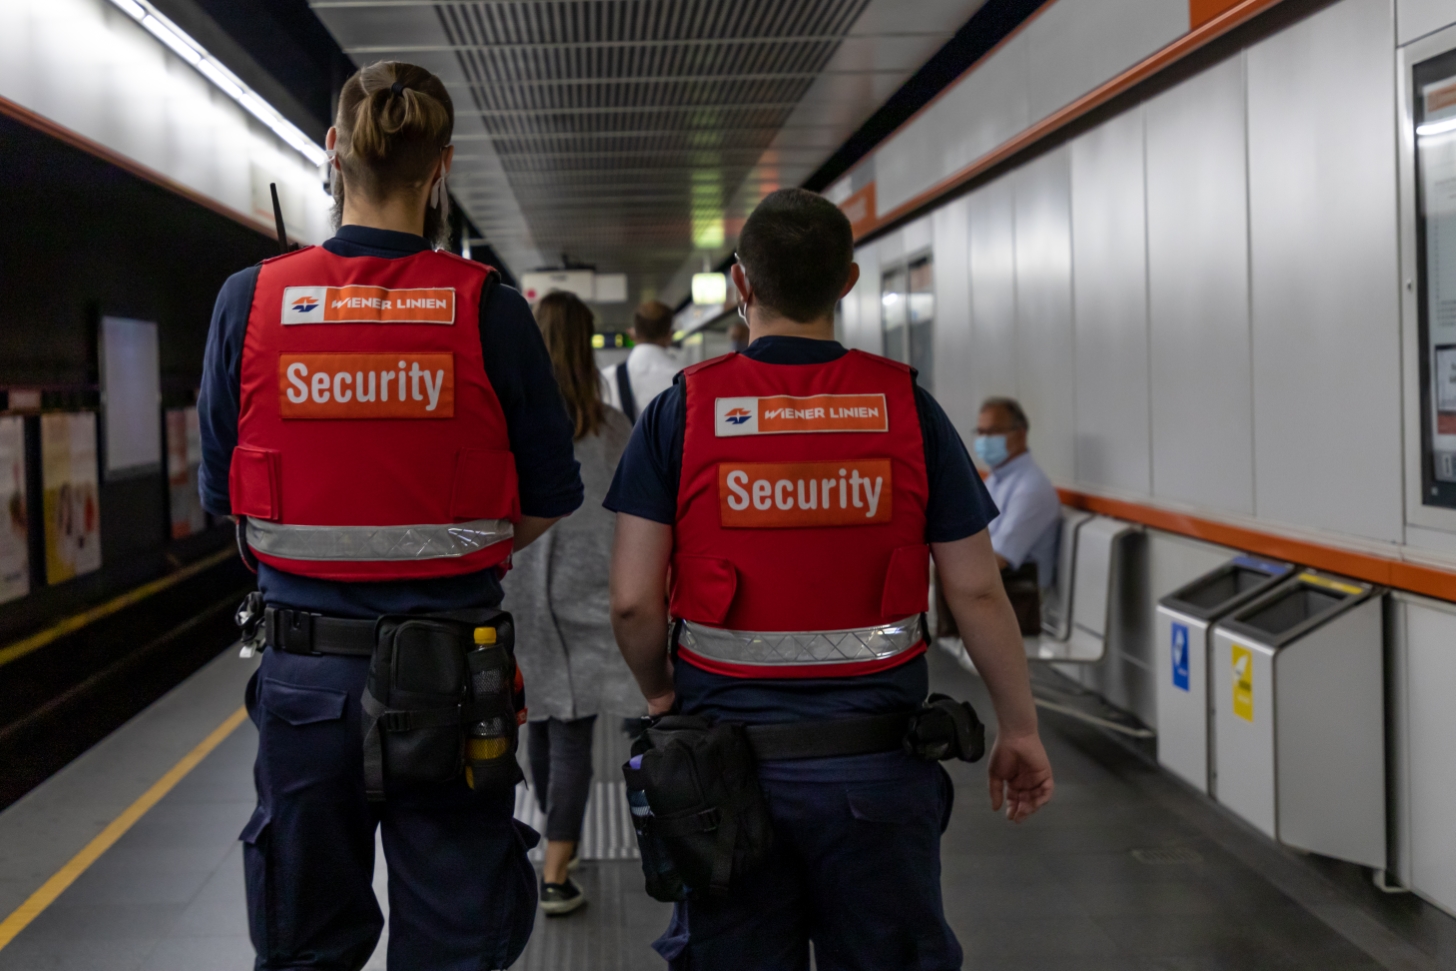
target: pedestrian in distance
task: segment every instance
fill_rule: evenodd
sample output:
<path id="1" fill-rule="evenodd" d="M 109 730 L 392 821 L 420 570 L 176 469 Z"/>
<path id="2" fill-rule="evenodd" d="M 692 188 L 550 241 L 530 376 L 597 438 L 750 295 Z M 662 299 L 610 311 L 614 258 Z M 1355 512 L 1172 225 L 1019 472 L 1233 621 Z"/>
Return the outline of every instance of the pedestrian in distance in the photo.
<path id="1" fill-rule="evenodd" d="M 633 425 L 622 412 L 603 403 L 602 379 L 593 359 L 594 314 L 576 295 L 554 291 L 538 301 L 535 311 L 575 434 L 575 452 L 585 489 L 584 507 L 518 556 L 505 582 L 505 605 L 517 621 L 517 657 L 530 689 L 527 755 L 536 797 L 546 817 L 546 848 L 540 897 L 541 910 L 552 915 L 571 913 L 587 902 L 568 872 L 579 849 L 583 820 L 592 781 L 593 733 L 599 714 L 641 717 L 646 707 L 615 644 L 610 624 L 608 584 L 614 517 L 601 505 Z"/>
<path id="2" fill-rule="evenodd" d="M 991 805 L 1019 823 L 1053 795 L 1052 772 L 1039 736 L 1022 642 L 986 528 L 997 512 L 950 421 L 908 366 L 841 346 L 834 339 L 834 307 L 858 279 L 849 222 L 832 203 L 801 189 L 768 194 L 745 222 L 732 275 L 751 334 L 749 348 L 687 368 L 673 387 L 645 407 L 605 502 L 618 516 L 611 580 L 613 621 L 618 643 L 658 721 L 625 769 L 638 828 L 650 891 L 677 901 L 670 927 L 654 946 L 673 970 L 805 971 L 812 955 L 818 971 L 931 971 L 960 968 L 963 954 L 942 913 L 939 846 L 954 791 L 936 758 L 978 758 L 977 723 L 966 705 L 930 695 L 924 626 L 931 560 L 996 711 L 998 731 L 988 764 Z M 678 769 L 700 758 L 729 769 L 716 777 Z"/>

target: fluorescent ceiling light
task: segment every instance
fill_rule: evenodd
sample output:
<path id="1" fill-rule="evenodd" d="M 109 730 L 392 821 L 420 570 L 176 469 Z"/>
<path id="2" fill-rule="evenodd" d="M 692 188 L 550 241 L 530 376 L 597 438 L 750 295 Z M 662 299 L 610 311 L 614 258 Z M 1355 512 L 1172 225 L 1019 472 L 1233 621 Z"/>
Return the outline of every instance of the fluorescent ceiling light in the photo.
<path id="1" fill-rule="evenodd" d="M 1421 125 L 1416 128 L 1417 135 L 1422 136 L 1428 136 L 1446 133 L 1452 131 L 1456 131 L 1456 116 L 1436 122 L 1433 122 Z"/>
<path id="2" fill-rule="evenodd" d="M 706 272 L 693 274 L 691 285 L 693 303 L 700 306 L 707 305 L 722 305 L 726 300 L 727 293 L 726 284 L 726 276 L 721 273 Z"/>
<path id="3" fill-rule="evenodd" d="M 328 159 L 325 150 L 284 117 L 188 35 L 157 10 L 146 0 L 111 0 L 115 6 L 136 21 L 145 29 L 266 126 L 285 142 L 315 165 L 321 165 Z"/>

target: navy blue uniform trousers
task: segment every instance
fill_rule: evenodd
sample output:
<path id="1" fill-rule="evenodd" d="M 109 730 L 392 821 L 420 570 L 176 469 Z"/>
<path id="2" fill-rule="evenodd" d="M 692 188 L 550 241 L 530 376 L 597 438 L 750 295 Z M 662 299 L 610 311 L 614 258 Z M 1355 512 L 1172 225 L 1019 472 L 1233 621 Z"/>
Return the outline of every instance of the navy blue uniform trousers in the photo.
<path id="1" fill-rule="evenodd" d="M 364 793 L 360 700 L 369 667 L 367 658 L 299 656 L 268 650 L 247 690 L 247 708 L 260 734 L 255 776 L 259 804 L 242 835 L 251 937 L 260 970 L 317 969 L 355 971 L 367 962 L 382 930 L 383 918 L 372 889 L 376 827 L 380 828 L 389 874 L 390 935 L 387 960 L 390 971 L 491 971 L 508 967 L 522 952 L 532 929 L 537 898 L 535 873 L 525 853 L 537 835 L 512 819 L 513 792 L 476 793 L 460 780 L 391 792 L 386 802 L 369 804 Z"/>
<path id="2" fill-rule="evenodd" d="M 790 762 L 764 763 L 758 768 L 775 829 L 772 857 L 764 867 L 735 882 L 726 896 L 677 904 L 668 930 L 654 945 L 673 971 L 809 971 L 809 941 L 813 940 L 816 971 L 951 971 L 962 966 L 962 950 L 943 916 L 940 882 L 940 837 L 949 819 L 953 797 L 951 782 L 941 766 L 890 753 L 835 761 L 863 766 L 852 781 L 811 781 Z"/>

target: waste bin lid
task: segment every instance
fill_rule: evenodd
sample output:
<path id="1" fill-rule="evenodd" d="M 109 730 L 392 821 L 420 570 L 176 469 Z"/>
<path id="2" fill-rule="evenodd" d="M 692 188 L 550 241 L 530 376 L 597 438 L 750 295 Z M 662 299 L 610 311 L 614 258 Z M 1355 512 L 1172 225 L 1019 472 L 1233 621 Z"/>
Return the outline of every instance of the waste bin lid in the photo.
<path id="1" fill-rule="evenodd" d="M 1160 605 L 1201 620 L 1212 620 L 1261 595 L 1287 576 L 1294 568 L 1291 564 L 1245 555 L 1240 555 L 1162 598 Z"/>
<path id="2" fill-rule="evenodd" d="M 1280 647 L 1304 635 L 1372 596 L 1378 589 L 1374 585 L 1305 568 L 1264 595 L 1241 607 L 1222 622 L 1220 626 L 1273 647 Z"/>

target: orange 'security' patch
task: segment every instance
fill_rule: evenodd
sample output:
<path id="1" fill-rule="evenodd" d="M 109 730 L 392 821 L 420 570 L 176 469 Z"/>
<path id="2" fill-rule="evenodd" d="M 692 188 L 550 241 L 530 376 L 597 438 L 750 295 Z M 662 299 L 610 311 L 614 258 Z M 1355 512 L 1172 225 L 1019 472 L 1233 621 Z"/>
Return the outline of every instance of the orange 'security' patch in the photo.
<path id="1" fill-rule="evenodd" d="M 719 464 L 720 522 L 726 528 L 783 528 L 882 524 L 892 520 L 892 476 L 890 459 L 863 459 L 859 460 L 792 463 L 758 463 L 724 462 Z"/>
<path id="2" fill-rule="evenodd" d="M 454 393 L 453 353 L 447 352 L 399 352 L 391 353 L 337 353 L 281 354 L 279 362 L 279 395 L 281 416 L 286 419 L 423 419 L 453 417 Z"/>
<path id="3" fill-rule="evenodd" d="M 455 291 L 451 288 L 390 289 L 374 286 L 350 285 L 339 287 L 317 286 L 293 286 L 284 289 L 281 319 L 282 325 L 354 323 L 453 324 L 455 311 Z"/>

